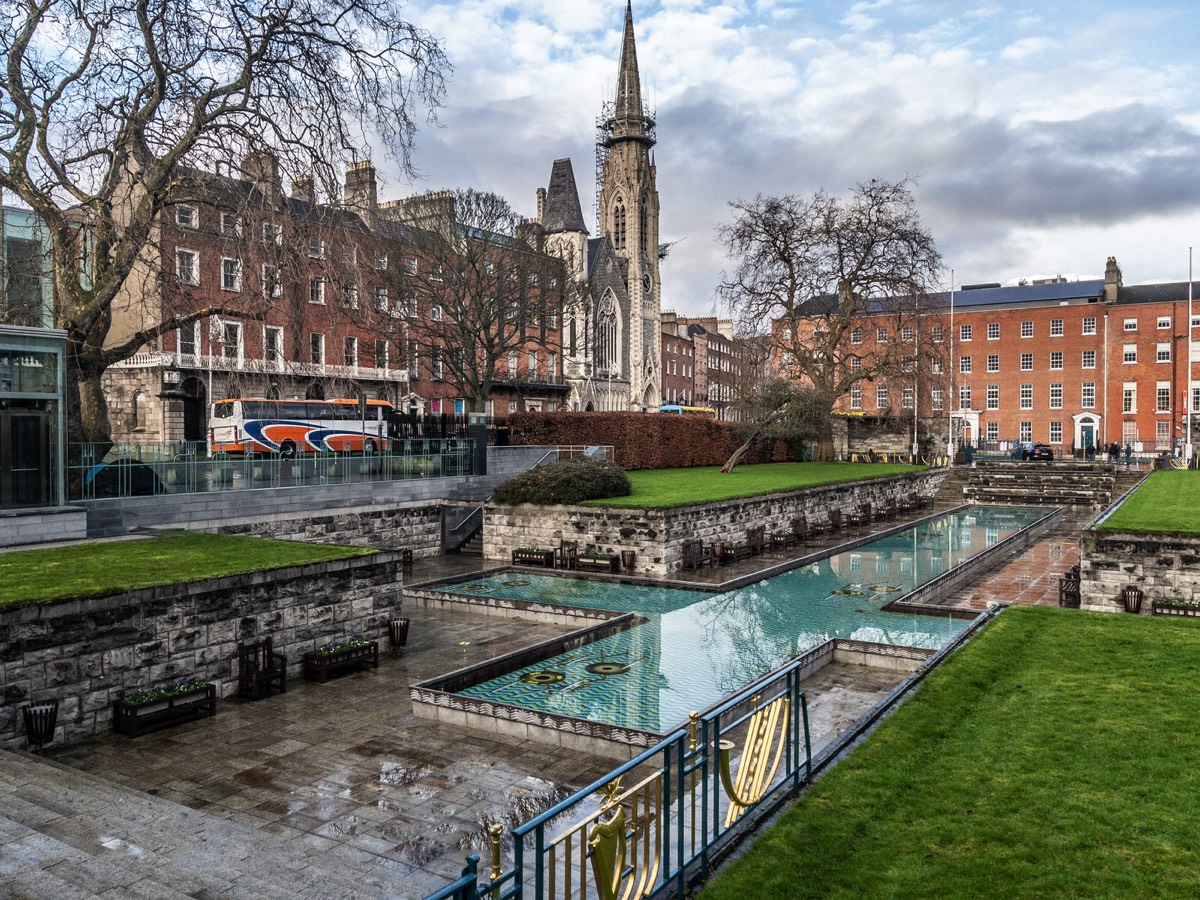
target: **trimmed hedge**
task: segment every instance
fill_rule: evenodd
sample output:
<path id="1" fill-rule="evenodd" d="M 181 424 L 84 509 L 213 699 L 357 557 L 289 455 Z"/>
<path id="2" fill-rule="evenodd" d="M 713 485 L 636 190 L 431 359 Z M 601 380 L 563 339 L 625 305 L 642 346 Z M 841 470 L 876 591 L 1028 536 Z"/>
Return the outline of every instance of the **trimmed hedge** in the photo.
<path id="1" fill-rule="evenodd" d="M 630 482 L 624 470 L 613 461 L 579 456 L 558 462 L 536 467 L 501 484 L 493 491 L 492 500 L 498 504 L 509 505 L 528 503 L 543 505 L 576 504 L 592 499 L 627 496 L 632 492 Z"/>
<path id="2" fill-rule="evenodd" d="M 516 445 L 613 445 L 615 461 L 626 470 L 690 467 L 722 465 L 743 442 L 742 431 L 733 425 L 699 416 L 656 413 L 618 412 L 592 413 L 559 412 L 555 413 L 518 413 L 509 415 L 510 443 Z M 755 446 L 742 461 L 747 464 L 792 461 L 793 457 L 789 446 L 784 441 L 771 441 Z"/>

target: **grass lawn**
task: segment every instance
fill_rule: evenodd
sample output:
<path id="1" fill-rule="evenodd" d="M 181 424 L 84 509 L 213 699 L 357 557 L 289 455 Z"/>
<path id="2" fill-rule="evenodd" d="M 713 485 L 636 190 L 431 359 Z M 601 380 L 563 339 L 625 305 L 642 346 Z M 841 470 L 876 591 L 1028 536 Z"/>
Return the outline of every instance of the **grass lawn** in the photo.
<path id="1" fill-rule="evenodd" d="M 237 536 L 178 532 L 142 540 L 99 542 L 54 548 L 0 553 L 0 608 L 60 599 L 107 595 L 119 591 L 276 568 L 374 553 L 370 548 L 319 545 Z"/>
<path id="2" fill-rule="evenodd" d="M 1200 472 L 1189 470 L 1168 470 L 1153 472 L 1113 515 L 1098 526 L 1098 530 L 1149 533 L 1175 532 L 1200 533 Z"/>
<path id="3" fill-rule="evenodd" d="M 720 474 L 720 467 L 704 467 L 632 471 L 628 473 L 633 493 L 625 497 L 587 501 L 587 505 L 621 507 L 669 508 L 878 477 L 923 470 L 925 467 L 900 464 L 824 463 L 784 463 L 738 466 L 729 474 Z"/>
<path id="4" fill-rule="evenodd" d="M 1009 609 L 942 667 L 864 743 L 756 840 L 746 854 L 724 868 L 699 900 L 816 897 L 1195 897 L 1200 895 L 1200 770 L 1194 755 L 1200 736 L 1195 700 L 1200 673 L 1200 622 L 1026 607 Z"/>

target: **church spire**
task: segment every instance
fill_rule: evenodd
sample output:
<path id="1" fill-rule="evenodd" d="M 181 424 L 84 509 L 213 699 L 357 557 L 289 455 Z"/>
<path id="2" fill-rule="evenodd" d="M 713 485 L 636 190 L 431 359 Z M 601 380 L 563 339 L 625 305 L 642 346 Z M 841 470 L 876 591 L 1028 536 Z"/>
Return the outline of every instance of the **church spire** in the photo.
<path id="1" fill-rule="evenodd" d="M 622 49 L 620 59 L 615 109 L 615 117 L 630 119 L 643 117 L 641 90 L 636 51 L 631 0 L 627 0 Z"/>

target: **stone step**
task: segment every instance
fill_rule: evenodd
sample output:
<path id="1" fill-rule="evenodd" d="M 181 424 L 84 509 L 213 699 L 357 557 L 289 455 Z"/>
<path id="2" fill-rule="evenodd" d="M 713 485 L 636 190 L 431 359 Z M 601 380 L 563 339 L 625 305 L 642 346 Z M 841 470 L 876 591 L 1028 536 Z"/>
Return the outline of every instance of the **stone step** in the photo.
<path id="1" fill-rule="evenodd" d="M 130 789 L 30 754 L 0 750 L 0 895 L 42 898 L 111 896 L 132 897 L 381 897 L 399 895 L 387 861 L 363 852 L 354 863 L 304 847 L 302 833 L 293 841 Z"/>

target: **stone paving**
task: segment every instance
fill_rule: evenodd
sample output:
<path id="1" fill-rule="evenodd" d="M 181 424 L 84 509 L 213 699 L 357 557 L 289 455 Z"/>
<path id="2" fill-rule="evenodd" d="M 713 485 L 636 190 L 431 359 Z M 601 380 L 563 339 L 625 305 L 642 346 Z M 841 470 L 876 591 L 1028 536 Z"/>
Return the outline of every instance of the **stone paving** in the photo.
<path id="1" fill-rule="evenodd" d="M 218 716 L 133 739 L 113 735 L 45 752 L 52 765 L 73 767 L 37 776 L 42 763 L 25 754 L 0 754 L 0 897 L 147 896 L 166 897 L 423 896 L 457 876 L 466 853 L 477 852 L 487 861 L 486 826 L 498 822 L 508 830 L 611 770 L 615 761 L 413 717 L 406 685 L 562 633 L 558 627 L 458 613 L 413 611 L 409 645 L 398 657 L 385 657 L 379 668 L 317 684 L 293 679 L 287 693 L 258 702 L 222 701 Z M 989 602 L 1057 603 L 1057 574 L 1078 559 L 1075 535 L 1091 513 L 1070 513 L 1034 546 L 945 602 L 979 609 Z M 899 674 L 835 663 L 806 683 L 815 750 L 828 743 L 899 682 Z M 448 557 L 419 564 L 413 581 L 479 568 L 479 558 Z M 710 584 L 740 573 L 728 567 L 693 578 Z M 750 565 L 778 564 L 779 555 Z"/>

